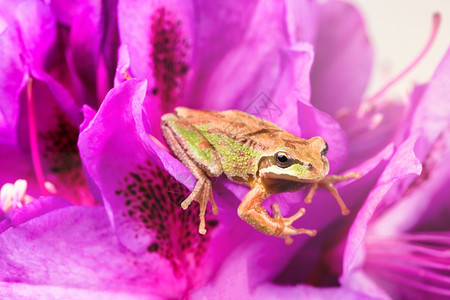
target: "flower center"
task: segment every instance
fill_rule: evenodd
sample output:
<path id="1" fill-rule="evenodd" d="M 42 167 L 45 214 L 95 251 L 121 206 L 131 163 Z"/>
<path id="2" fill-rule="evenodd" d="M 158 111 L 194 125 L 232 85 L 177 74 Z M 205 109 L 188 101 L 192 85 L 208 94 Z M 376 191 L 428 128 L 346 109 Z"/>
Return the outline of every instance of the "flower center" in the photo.
<path id="1" fill-rule="evenodd" d="M 389 291 L 394 298 L 420 298 L 424 296 L 441 297 L 445 296 L 450 298 L 450 232 L 424 232 L 420 233 L 408 233 L 398 236 L 393 237 L 373 238 L 368 238 L 366 242 L 366 262 L 364 268 L 367 272 L 376 281 L 382 282 L 383 286 L 389 287 Z"/>

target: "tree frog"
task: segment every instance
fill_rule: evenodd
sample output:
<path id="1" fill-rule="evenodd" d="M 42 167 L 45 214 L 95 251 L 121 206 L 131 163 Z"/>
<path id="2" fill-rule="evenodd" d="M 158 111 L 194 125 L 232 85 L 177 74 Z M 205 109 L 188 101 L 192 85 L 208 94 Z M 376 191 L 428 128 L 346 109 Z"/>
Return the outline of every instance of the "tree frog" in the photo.
<path id="1" fill-rule="evenodd" d="M 273 216 L 271 216 L 261 204 L 271 194 L 286 192 L 294 192 L 306 187 L 311 187 L 304 201 L 309 204 L 318 186 L 328 188 L 337 200 L 343 215 L 350 213 L 334 186 L 334 182 L 360 177 L 356 172 L 342 176 L 334 175 L 328 176 L 329 164 L 326 156 L 329 147 L 322 137 L 302 139 L 284 130 L 270 122 L 238 110 L 216 111 L 197 110 L 179 107 L 174 112 L 163 115 L 161 121 L 162 133 L 168 145 L 176 156 L 192 173 L 198 181 L 190 195 L 181 204 L 182 208 L 187 209 L 194 199 L 200 204 L 200 218 L 199 233 L 206 234 L 205 214 L 208 201 L 211 202 L 213 214 L 217 214 L 218 210 L 212 194 L 212 185 L 209 177 L 217 177 L 223 174 L 231 181 L 251 187 L 238 208 L 238 216 L 256 229 L 266 234 L 284 238 L 287 244 L 292 242 L 291 235 L 304 234 L 311 236 L 316 235 L 316 230 L 292 227 L 292 223 L 301 217 L 305 212 L 304 207 L 291 217 L 283 218 L 277 204 L 272 204 Z"/>

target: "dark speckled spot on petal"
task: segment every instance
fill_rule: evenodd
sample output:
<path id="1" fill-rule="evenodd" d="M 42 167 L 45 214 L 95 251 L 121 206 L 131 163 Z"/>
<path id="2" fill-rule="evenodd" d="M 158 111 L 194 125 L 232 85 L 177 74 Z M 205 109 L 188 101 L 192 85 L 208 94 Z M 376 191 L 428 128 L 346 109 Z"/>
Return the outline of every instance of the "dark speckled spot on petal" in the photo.
<path id="1" fill-rule="evenodd" d="M 69 121 L 65 115 L 58 109 L 55 117 L 57 121 L 57 125 L 53 128 L 49 130 L 38 132 L 39 140 L 42 154 L 46 164 L 48 167 L 50 172 L 55 173 L 59 173 L 68 172 L 74 169 L 81 167 L 81 162 L 78 151 L 77 142 L 79 132 L 77 127 Z"/>
<path id="2" fill-rule="evenodd" d="M 74 203 L 84 205 L 93 205 L 95 201 L 89 191 L 83 170 L 77 144 L 79 132 L 78 128 L 60 108 L 54 107 L 52 110 L 54 114 L 51 121 L 54 125 L 38 130 L 38 140 L 40 152 L 45 173 L 54 175 L 58 180 L 56 187 L 59 195 Z"/>
<path id="3" fill-rule="evenodd" d="M 190 194 L 189 190 L 179 183 L 163 169 L 148 162 L 145 166 L 139 166 L 123 178 L 115 194 L 123 197 L 124 208 L 123 217 L 131 217 L 138 224 L 151 232 L 156 233 L 156 237 L 147 248 L 148 252 L 160 254 L 171 262 L 176 273 L 180 268 L 187 269 L 199 266 L 210 238 L 211 230 L 218 224 L 217 220 L 211 218 L 211 214 L 207 213 L 208 234 L 202 235 L 198 234 L 199 218 L 199 207 L 195 202 L 185 211 L 179 206 L 180 202 Z"/>
<path id="4" fill-rule="evenodd" d="M 186 62 L 186 54 L 189 47 L 187 40 L 183 36 L 181 28 L 181 24 L 172 13 L 165 8 L 161 7 L 155 11 L 152 16 L 151 29 L 151 37 L 150 41 L 152 46 L 151 59 L 153 72 L 155 79 L 155 85 L 152 89 L 152 94 L 160 97 L 163 111 L 172 110 L 177 99 L 179 99 L 184 78 L 189 68 Z"/>

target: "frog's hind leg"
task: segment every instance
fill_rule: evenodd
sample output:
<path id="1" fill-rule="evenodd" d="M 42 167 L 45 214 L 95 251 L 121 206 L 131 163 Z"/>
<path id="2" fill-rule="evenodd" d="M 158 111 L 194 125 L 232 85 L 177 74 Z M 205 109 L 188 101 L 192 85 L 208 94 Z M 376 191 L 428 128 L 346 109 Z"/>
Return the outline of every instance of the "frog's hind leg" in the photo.
<path id="1" fill-rule="evenodd" d="M 176 125 L 174 122 L 178 123 L 183 121 L 177 119 L 175 115 L 170 114 L 163 116 L 161 129 L 166 141 L 179 160 L 190 170 L 194 177 L 198 180 L 191 194 L 181 204 L 182 209 L 187 209 L 194 199 L 200 204 L 200 211 L 199 215 L 200 219 L 199 232 L 202 234 L 206 234 L 205 221 L 206 208 L 209 200 L 212 206 L 212 210 L 214 214 L 218 213 L 217 206 L 213 198 L 211 182 L 204 171 L 198 165 L 187 153 L 189 153 L 189 149 L 181 145 L 182 141 L 180 141 L 181 137 L 175 129 Z M 182 124 L 182 128 L 191 131 L 191 134 L 198 134 L 197 139 L 204 139 L 204 137 L 188 124 Z"/>

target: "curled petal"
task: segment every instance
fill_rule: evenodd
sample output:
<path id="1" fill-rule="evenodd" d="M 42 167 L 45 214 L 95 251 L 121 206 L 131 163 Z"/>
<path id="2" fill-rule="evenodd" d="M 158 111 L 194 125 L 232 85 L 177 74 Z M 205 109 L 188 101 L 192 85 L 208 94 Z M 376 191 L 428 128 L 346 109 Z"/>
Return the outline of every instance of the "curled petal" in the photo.
<path id="1" fill-rule="evenodd" d="M 436 138 L 440 135 L 443 130 L 447 129 L 450 123 L 450 109 L 448 103 L 448 96 L 450 92 L 450 88 L 447 83 L 450 75 L 450 49 L 449 49 L 435 72 L 424 93 L 417 107 L 415 116 L 413 117 L 411 129 L 412 133 L 424 131 L 424 138 L 417 150 L 418 158 L 424 159 Z"/>
<path id="2" fill-rule="evenodd" d="M 412 179 L 420 173 L 422 169 L 421 164 L 414 152 L 414 148 L 417 142 L 418 136 L 416 135 L 406 140 L 397 150 L 379 179 L 377 184 L 360 210 L 350 230 L 344 255 L 343 274 L 341 278 L 342 283 L 356 289 L 349 278 L 352 271 L 356 270 L 364 261 L 364 245 L 363 241 L 367 234 L 368 226 L 375 216 L 381 211 L 383 206 L 388 206 L 400 196 Z M 365 286 L 361 286 L 361 290 L 364 290 Z"/>

